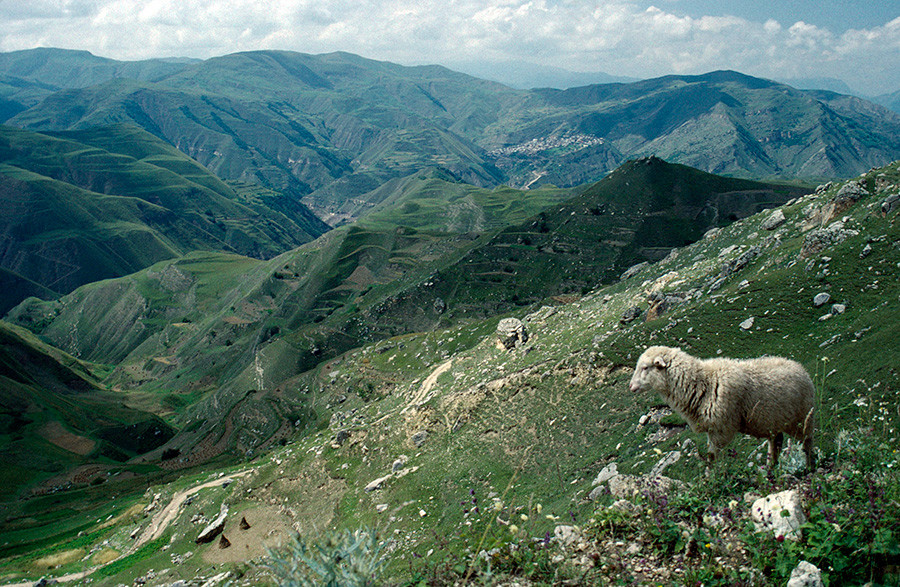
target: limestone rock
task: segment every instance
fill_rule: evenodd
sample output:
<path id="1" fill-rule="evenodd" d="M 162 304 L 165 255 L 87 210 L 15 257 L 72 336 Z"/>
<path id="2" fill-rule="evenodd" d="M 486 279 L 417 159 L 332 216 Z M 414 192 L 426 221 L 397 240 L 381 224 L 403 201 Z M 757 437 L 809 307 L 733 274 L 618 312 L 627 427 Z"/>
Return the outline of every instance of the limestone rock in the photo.
<path id="1" fill-rule="evenodd" d="M 786 220 L 784 213 L 781 209 L 777 209 L 764 220 L 761 224 L 762 229 L 770 231 L 782 225 Z"/>
<path id="2" fill-rule="evenodd" d="M 617 464 L 613 462 L 604 467 L 598 474 L 592 483 L 592 486 L 597 486 L 607 481 L 613 477 L 619 475 L 617 468 Z"/>
<path id="3" fill-rule="evenodd" d="M 224 530 L 225 523 L 227 519 L 228 507 L 223 504 L 218 517 L 208 524 L 196 539 L 195 542 L 201 544 L 210 542 Z"/>
<path id="4" fill-rule="evenodd" d="M 792 572 L 786 587 L 824 587 L 824 583 L 822 579 L 820 570 L 814 565 L 806 561 L 801 561 Z"/>
<path id="5" fill-rule="evenodd" d="M 740 323 L 740 328 L 745 331 L 749 330 L 753 327 L 754 321 L 754 317 L 751 316 L 745 320 Z"/>
<path id="6" fill-rule="evenodd" d="M 636 264 L 630 267 L 621 275 L 620 280 L 624 281 L 636 275 L 643 269 L 649 265 L 648 261 Z"/>
<path id="7" fill-rule="evenodd" d="M 528 336 L 523 322 L 516 318 L 504 318 L 498 324 L 496 332 L 497 338 L 497 346 L 502 350 L 510 350 L 520 346 L 527 342 Z"/>
<path id="8" fill-rule="evenodd" d="M 388 475 L 375 479 L 365 486 L 364 491 L 368 493 L 376 490 L 381 488 L 386 481 L 392 477 L 392 475 Z"/>
<path id="9" fill-rule="evenodd" d="M 831 297 L 829 293 L 825 292 L 821 292 L 816 295 L 813 299 L 813 303 L 815 307 L 820 307 L 824 305 L 830 301 Z"/>
<path id="10" fill-rule="evenodd" d="M 797 490 L 787 490 L 758 499 L 752 504 L 751 513 L 757 531 L 771 531 L 776 538 L 781 537 L 792 540 L 799 540 L 802 534 L 800 528 L 806 521 L 806 517 L 803 511 L 799 494 Z"/>

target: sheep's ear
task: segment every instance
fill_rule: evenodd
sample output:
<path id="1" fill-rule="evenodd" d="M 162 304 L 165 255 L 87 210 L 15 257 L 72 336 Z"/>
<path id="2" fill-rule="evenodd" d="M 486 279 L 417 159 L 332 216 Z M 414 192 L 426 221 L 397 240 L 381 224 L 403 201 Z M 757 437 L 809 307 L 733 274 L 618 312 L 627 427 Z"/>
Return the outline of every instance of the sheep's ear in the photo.
<path id="1" fill-rule="evenodd" d="M 655 357 L 653 362 L 656 367 L 662 369 L 666 369 L 668 366 L 668 362 L 667 358 L 661 355 Z"/>

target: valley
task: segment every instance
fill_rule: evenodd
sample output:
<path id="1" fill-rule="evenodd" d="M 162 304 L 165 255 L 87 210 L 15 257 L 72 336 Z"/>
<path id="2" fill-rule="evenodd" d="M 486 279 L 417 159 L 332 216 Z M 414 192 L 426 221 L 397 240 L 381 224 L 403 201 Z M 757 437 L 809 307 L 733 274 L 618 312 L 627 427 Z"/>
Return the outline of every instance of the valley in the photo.
<path id="1" fill-rule="evenodd" d="M 207 60 L 118 62 L 78 52 L 39 50 L 0 54 L 0 90 L 8 117 L 0 128 L 0 278 L 0 585 L 32 585 L 44 577 L 72 585 L 271 585 L 280 561 L 315 584 L 322 568 L 362 574 L 380 584 L 785 584 L 802 560 L 817 566 L 828 584 L 896 584 L 900 550 L 896 324 L 900 318 L 900 116 L 857 98 L 794 88 L 730 71 L 558 90 L 516 90 L 434 66 L 405 67 L 342 53 L 245 52 Z M 653 344 L 672 345 L 701 357 L 783 355 L 801 362 L 815 381 L 817 472 L 804 471 L 796 443 L 789 440 L 778 469 L 766 471 L 764 441 L 741 435 L 709 466 L 700 459 L 707 441 L 654 394 L 634 395 L 627 386 L 638 355 Z M 797 540 L 753 523 L 758 499 L 791 491 L 803 510 Z M 514 342 L 497 332 L 501 322 L 525 332 Z"/>

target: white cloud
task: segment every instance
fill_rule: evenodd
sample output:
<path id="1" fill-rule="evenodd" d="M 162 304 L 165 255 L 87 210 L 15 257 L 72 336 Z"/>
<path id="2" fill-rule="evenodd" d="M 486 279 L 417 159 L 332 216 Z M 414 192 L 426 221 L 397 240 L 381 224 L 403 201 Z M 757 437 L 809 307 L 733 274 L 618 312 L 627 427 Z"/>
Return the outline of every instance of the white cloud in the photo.
<path id="1" fill-rule="evenodd" d="M 0 2 L 0 51 L 45 46 L 86 49 L 100 55 L 121 59 L 173 56 L 208 57 L 243 50 L 271 48 L 317 53 L 340 50 L 403 63 L 444 63 L 478 59 L 528 61 L 580 71 L 598 71 L 640 77 L 730 69 L 766 77 L 840 77 L 865 92 L 893 91 L 900 88 L 900 18 L 871 29 L 846 31 L 842 35 L 805 23 L 754 22 L 731 16 L 682 17 L 657 6 L 644 9 L 626 0 L 591 2 L 583 0 L 496 0 L 490 3 L 475 0 L 275 0 L 262 4 L 253 0 L 149 0 L 139 3 L 128 0 L 31 0 L 27 2 Z"/>

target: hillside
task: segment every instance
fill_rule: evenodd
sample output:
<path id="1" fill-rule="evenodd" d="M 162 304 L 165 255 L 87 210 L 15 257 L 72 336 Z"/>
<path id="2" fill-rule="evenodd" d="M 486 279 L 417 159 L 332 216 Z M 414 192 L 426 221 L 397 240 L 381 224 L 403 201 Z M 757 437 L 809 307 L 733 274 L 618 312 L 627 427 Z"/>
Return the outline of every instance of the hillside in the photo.
<path id="1" fill-rule="evenodd" d="M 19 287 L 5 287 L 0 299 L 0 311 L 4 312 L 23 299 L 23 293 L 48 293 L 26 285 L 31 282 L 58 294 L 67 293 L 82 284 L 131 273 L 163 259 L 174 258 L 196 249 L 229 251 L 266 259 L 317 237 L 328 229 L 302 205 L 283 195 L 254 188 L 227 185 L 187 156 L 137 127 L 122 125 L 58 134 L 37 133 L 0 126 L 0 199 L 5 212 L 0 222 L 0 234 L 5 235 L 0 250 L 0 265 Z"/>
<path id="2" fill-rule="evenodd" d="M 900 317 L 897 280 L 900 165 L 894 164 L 737 221 L 573 301 L 517 309 L 530 338 L 514 350 L 499 350 L 494 332 L 501 316 L 384 340 L 352 350 L 305 373 L 284 367 L 295 353 L 277 332 L 254 348 L 255 360 L 228 378 L 243 410 L 223 393 L 219 401 L 184 421 L 184 430 L 200 430 L 213 411 L 244 429 L 225 444 L 248 458 L 235 467 L 210 468 L 76 515 L 82 533 L 53 533 L 38 521 L 22 521 L 17 537 L 29 546 L 9 550 L 0 571 L 7 582 L 46 574 L 50 560 L 62 565 L 54 574 L 91 570 L 95 585 L 140 581 L 162 584 L 186 578 L 252 584 L 266 581 L 264 545 L 277 545 L 298 530 L 305 541 L 341 529 L 372 528 L 385 543 L 383 581 L 401 584 L 518 581 L 544 585 L 563 581 L 783 585 L 799 560 L 816 564 L 828 584 L 896 583 L 900 520 L 893 505 L 900 497 L 895 449 L 898 430 L 895 325 Z M 649 344 L 674 344 L 696 355 L 746 357 L 777 353 L 799 360 L 813 376 L 816 386 L 818 471 L 811 477 L 794 467 L 790 446 L 779 469 L 770 475 L 761 469 L 765 448 L 755 439 L 738 437 L 705 478 L 697 453 L 707 442 L 666 411 L 657 397 L 633 395 L 627 388 L 635 358 Z M 798 539 L 752 529 L 753 500 L 783 490 L 796 490 L 807 520 Z M 223 540 L 201 545 L 194 540 L 218 511 L 225 511 Z M 279 308 L 232 301 L 246 321 Z M 196 258 L 182 261 L 181 272 L 196 275 L 213 268 Z M 292 425 L 271 427 L 272 414 L 292 412 Z M 195 327 L 174 314 L 167 331 Z M 41 503 L 47 517 L 72 503 Z M 184 433 L 167 446 L 184 449 L 193 445 Z M 166 504 L 174 504 L 172 523 L 159 525 Z M 317 542 L 327 552 L 342 552 L 334 539 Z M 167 263 L 154 270 L 175 277 L 177 266 Z M 280 300 L 278 290 L 269 289 L 259 302 Z M 357 561 L 368 556 L 364 547 L 348 557 Z M 617 475 L 598 478 L 615 463 Z M 265 263 L 247 260 L 256 271 Z"/>
<path id="3" fill-rule="evenodd" d="M 714 173 L 757 178 L 801 178 L 850 177 L 900 156 L 900 116 L 865 100 L 821 91 L 800 91 L 785 85 L 726 71 L 697 76 L 672 76 L 630 83 L 601 84 L 566 90 L 517 90 L 434 66 L 406 67 L 343 53 L 315 55 L 273 51 L 233 54 L 179 66 L 170 76 L 126 74 L 88 86 L 63 89 L 10 118 L 8 124 L 36 130 L 80 129 L 129 120 L 179 148 L 224 179 L 257 183 L 301 199 L 321 217 L 334 224 L 355 218 L 347 210 L 365 211 L 381 185 L 432 167 L 444 168 L 461 181 L 485 188 L 505 184 L 520 188 L 548 184 L 569 187 L 595 182 L 626 160 L 649 154 Z"/>
<path id="4" fill-rule="evenodd" d="M 501 188 L 490 190 L 453 182 L 444 172 L 421 173 L 384 188 L 379 205 L 358 222 L 334 230 L 311 243 L 266 262 L 220 254 L 196 253 L 117 280 L 88 285 L 57 301 L 28 300 L 10 313 L 10 318 L 79 358 L 116 367 L 104 382 L 124 390 L 140 389 L 143 407 L 164 415 L 177 406 L 173 417 L 184 420 L 244 402 L 246 387 L 304 372 L 351 349 L 387 337 L 468 323 L 557 296 L 579 294 L 616 279 L 630 265 L 664 257 L 671 249 L 699 239 L 704 232 L 765 207 L 774 206 L 808 190 L 719 177 L 657 159 L 632 161 L 573 199 L 571 191 L 548 188 L 524 191 Z M 203 434 L 219 435 L 224 424 L 219 417 L 204 418 Z M 277 428 L 282 417 L 272 416 L 265 429 Z M 252 366 L 259 371 L 239 375 Z"/>

